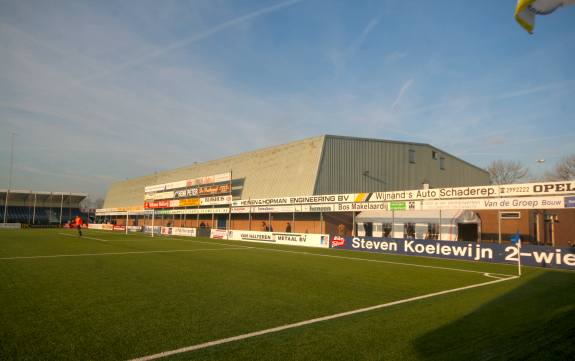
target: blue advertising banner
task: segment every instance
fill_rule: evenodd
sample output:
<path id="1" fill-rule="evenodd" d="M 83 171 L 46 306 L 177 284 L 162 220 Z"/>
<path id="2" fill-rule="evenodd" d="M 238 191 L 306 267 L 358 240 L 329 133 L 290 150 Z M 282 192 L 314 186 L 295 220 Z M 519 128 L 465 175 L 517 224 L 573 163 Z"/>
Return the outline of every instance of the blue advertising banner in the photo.
<path id="1" fill-rule="evenodd" d="M 477 261 L 516 264 L 520 255 L 522 265 L 575 270 L 575 248 L 557 248 L 548 246 L 522 245 L 519 253 L 517 246 L 510 244 L 499 244 L 451 241 L 414 240 L 390 238 L 356 237 L 334 237 L 330 243 L 330 248 L 372 252 L 444 258 Z"/>

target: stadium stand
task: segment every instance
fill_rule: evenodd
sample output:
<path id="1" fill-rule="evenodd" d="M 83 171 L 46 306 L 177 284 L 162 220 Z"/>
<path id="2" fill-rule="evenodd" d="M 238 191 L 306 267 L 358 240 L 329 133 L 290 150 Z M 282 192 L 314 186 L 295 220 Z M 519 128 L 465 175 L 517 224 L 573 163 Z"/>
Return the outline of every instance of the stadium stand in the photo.
<path id="1" fill-rule="evenodd" d="M 0 222 L 4 222 L 4 215 L 6 212 L 6 223 L 19 223 L 33 225 L 53 225 L 66 223 L 77 215 L 79 215 L 87 220 L 89 215 L 81 211 L 80 202 L 86 198 L 87 194 L 76 193 L 50 192 L 39 192 L 23 190 L 0 190 Z"/>

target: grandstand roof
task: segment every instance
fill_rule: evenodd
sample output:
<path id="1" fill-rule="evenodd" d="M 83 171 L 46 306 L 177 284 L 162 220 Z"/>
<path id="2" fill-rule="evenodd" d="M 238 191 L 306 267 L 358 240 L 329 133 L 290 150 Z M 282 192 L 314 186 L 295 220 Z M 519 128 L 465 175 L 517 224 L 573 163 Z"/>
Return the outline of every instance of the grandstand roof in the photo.
<path id="1" fill-rule="evenodd" d="M 62 192 L 49 192 L 43 191 L 21 190 L 10 190 L 8 197 L 8 205 L 29 205 L 33 204 L 35 199 L 37 205 L 54 205 L 62 203 L 66 205 L 71 204 L 76 205 L 86 198 L 89 195 L 84 193 Z M 0 206 L 4 206 L 4 202 L 8 193 L 8 189 L 0 189 L 0 198 L 3 202 Z"/>
<path id="2" fill-rule="evenodd" d="M 146 186 L 179 181 L 232 171 L 234 198 L 248 199 L 273 197 L 384 191 L 420 188 L 422 183 L 428 183 L 435 187 L 477 185 L 487 184 L 490 178 L 487 172 L 428 144 L 328 135 L 322 135 L 285 144 L 261 149 L 202 163 L 115 183 L 109 188 L 103 208 L 143 207 Z M 417 157 L 411 159 L 412 154 Z"/>

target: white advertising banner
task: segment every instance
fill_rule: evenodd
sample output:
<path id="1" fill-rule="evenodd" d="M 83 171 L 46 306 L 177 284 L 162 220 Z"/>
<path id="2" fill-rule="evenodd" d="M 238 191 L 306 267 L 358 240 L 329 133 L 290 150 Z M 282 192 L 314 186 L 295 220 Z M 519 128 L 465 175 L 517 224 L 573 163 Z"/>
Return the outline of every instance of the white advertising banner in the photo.
<path id="1" fill-rule="evenodd" d="M 226 195 L 224 196 L 214 196 L 210 197 L 200 198 L 200 204 L 203 205 L 219 205 L 230 204 L 232 200 L 232 196 L 230 195 Z"/>
<path id="2" fill-rule="evenodd" d="M 183 236 L 196 237 L 196 228 L 173 227 L 172 227 L 172 234 L 174 235 Z"/>
<path id="3" fill-rule="evenodd" d="M 159 185 L 146 186 L 145 189 L 145 193 L 155 192 L 164 191 L 165 189 L 165 184 L 157 184 Z"/>
<path id="4" fill-rule="evenodd" d="M 110 224 L 99 224 L 91 223 L 87 225 L 89 229 L 106 230 L 110 230 L 110 231 L 114 229 L 114 226 Z"/>
<path id="5" fill-rule="evenodd" d="M 363 199 L 362 195 L 365 195 L 369 193 L 361 193 L 357 194 L 348 194 L 326 195 L 301 196 L 297 197 L 284 197 L 261 199 L 238 200 L 233 202 L 233 206 L 275 206 L 282 205 L 305 204 L 332 203 L 337 203 L 354 202 L 358 201 L 357 198 Z"/>
<path id="6" fill-rule="evenodd" d="M 502 185 L 459 187 L 454 187 L 387 192 L 377 192 L 370 195 L 369 201 L 421 200 L 434 199 L 451 199 L 474 198 L 493 198 L 508 197 L 531 196 L 546 196 L 575 193 L 575 181 L 565 181 L 563 182 L 550 182 Z"/>
<path id="7" fill-rule="evenodd" d="M 158 200 L 175 198 L 175 194 L 174 191 L 166 191 L 168 192 L 164 192 L 145 194 L 144 200 Z"/>
<path id="8" fill-rule="evenodd" d="M 188 179 L 172 182 L 167 183 L 148 186 L 144 187 L 145 193 L 158 192 L 166 190 L 183 188 L 206 184 L 216 183 L 227 182 L 231 181 L 231 172 L 227 172 L 214 175 L 206 176 L 193 179 Z"/>
<path id="9" fill-rule="evenodd" d="M 172 235 L 181 236 L 196 237 L 196 228 L 173 227 L 172 227 L 161 227 L 161 231 L 160 231 L 162 235 Z"/>
<path id="10" fill-rule="evenodd" d="M 306 205 L 301 205 L 301 212 L 347 212 L 354 211 L 377 210 L 389 210 L 389 202 L 370 202 L 368 203 L 342 203 L 328 204 Z"/>
<path id="11" fill-rule="evenodd" d="M 256 207 L 252 207 L 251 213 L 290 213 L 297 212 L 301 211 L 301 206 L 258 206 Z"/>
<path id="12" fill-rule="evenodd" d="M 201 177 L 187 180 L 187 186 L 201 185 L 205 184 L 216 183 L 226 182 L 231 181 L 231 174 L 232 173 L 228 172 L 226 173 L 222 173 L 214 175 Z"/>
<path id="13" fill-rule="evenodd" d="M 17 229 L 21 228 L 21 223 L 0 223 L 0 228 L 5 229 Z"/>
<path id="14" fill-rule="evenodd" d="M 565 207 L 565 197 L 532 197 L 510 198 L 476 199 L 454 200 L 430 200 L 422 202 L 422 209 L 427 210 L 450 209 L 467 209 L 471 210 L 502 209 L 556 209 Z"/>
<path id="15" fill-rule="evenodd" d="M 182 189 L 174 191 L 174 198 L 180 198 L 193 197 L 197 197 L 198 193 L 198 189 L 196 188 L 185 188 L 187 189 Z"/>
<path id="16" fill-rule="evenodd" d="M 159 210 L 155 212 L 156 215 L 160 215 L 165 214 L 163 215 L 186 214 L 224 214 L 229 213 L 229 207 L 223 208 L 199 208 L 181 209 L 163 210 Z"/>
<path id="17" fill-rule="evenodd" d="M 96 211 L 96 215 L 103 215 L 110 214 L 110 212 L 122 212 L 124 215 L 127 211 L 131 214 L 146 214 L 150 212 L 151 211 L 146 210 L 141 207 L 119 207 L 117 208 L 107 208 L 97 209 Z"/>
<path id="18" fill-rule="evenodd" d="M 270 206 L 304 204 L 321 204 L 374 202 L 423 200 L 438 199 L 494 198 L 529 196 L 548 196 L 566 194 L 575 194 L 575 181 L 565 181 L 563 182 L 548 182 L 504 185 L 457 187 L 452 187 L 384 192 L 345 194 L 286 197 L 240 200 L 233 201 L 233 205 L 238 207 L 245 206 Z"/>
<path id="19" fill-rule="evenodd" d="M 389 210 L 389 202 L 371 202 L 367 203 L 360 203 L 338 204 L 336 207 L 335 211 L 339 212 L 352 211 L 380 210 Z"/>
<path id="20" fill-rule="evenodd" d="M 211 229 L 210 232 L 210 238 L 215 239 L 228 239 L 228 235 L 226 230 L 220 229 Z"/>
<path id="21" fill-rule="evenodd" d="M 228 239 L 233 240 L 247 241 L 267 243 L 272 243 L 286 245 L 290 245 L 327 248 L 329 247 L 329 235 L 325 234 L 286 233 L 274 232 L 262 232 L 252 231 L 232 230 L 227 233 Z"/>
<path id="22" fill-rule="evenodd" d="M 168 183 L 165 184 L 165 189 L 168 190 L 172 189 L 185 188 L 187 185 L 187 180 L 183 180 L 179 181 Z"/>

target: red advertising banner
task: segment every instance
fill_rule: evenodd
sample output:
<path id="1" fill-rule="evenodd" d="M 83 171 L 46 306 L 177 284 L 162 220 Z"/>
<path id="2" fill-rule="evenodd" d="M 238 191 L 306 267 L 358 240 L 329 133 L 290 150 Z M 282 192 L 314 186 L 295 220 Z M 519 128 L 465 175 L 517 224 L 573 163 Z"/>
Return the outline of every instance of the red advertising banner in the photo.
<path id="1" fill-rule="evenodd" d="M 166 208 L 170 207 L 170 201 L 158 201 L 154 202 L 144 202 L 144 207 L 145 209 L 162 208 Z"/>

